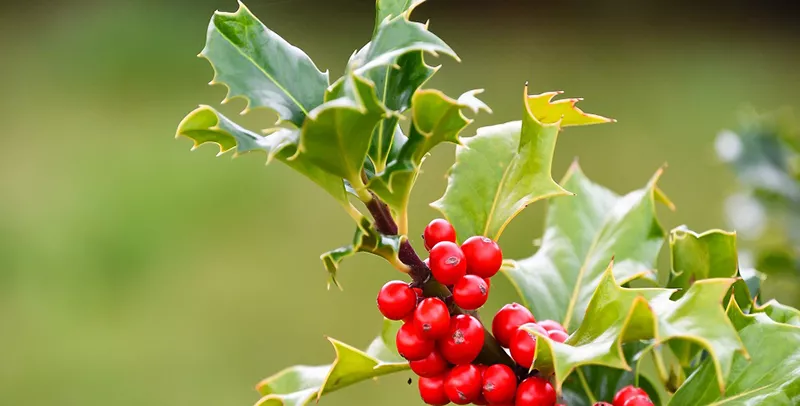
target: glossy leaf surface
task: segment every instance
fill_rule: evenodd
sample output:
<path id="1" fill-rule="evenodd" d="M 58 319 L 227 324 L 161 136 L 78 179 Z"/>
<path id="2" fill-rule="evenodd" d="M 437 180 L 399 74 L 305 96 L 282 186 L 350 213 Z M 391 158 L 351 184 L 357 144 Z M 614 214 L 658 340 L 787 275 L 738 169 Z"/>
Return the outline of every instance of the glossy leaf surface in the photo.
<path id="1" fill-rule="evenodd" d="M 517 289 L 525 305 L 531 309 L 537 319 L 560 320 L 570 331 L 582 321 L 589 302 L 609 262 L 614 259 L 614 277 L 622 283 L 638 278 L 654 279 L 655 262 L 664 239 L 664 231 L 656 219 L 655 208 L 657 198 L 669 203 L 656 187 L 661 173 L 660 169 L 642 189 L 620 196 L 588 179 L 575 162 L 562 182 L 565 188 L 574 192 L 575 196 L 554 198 L 548 209 L 543 240 L 540 249 L 530 258 L 508 262 L 504 267 L 505 272 Z"/>
<path id="2" fill-rule="evenodd" d="M 335 350 L 336 357 L 332 364 L 317 366 L 296 366 L 288 368 L 260 382 L 256 387 L 263 397 L 257 402 L 255 406 L 301 406 L 315 403 L 321 396 L 360 382 L 381 376 L 410 369 L 408 363 L 395 352 L 393 338 L 399 324 L 385 320 L 382 334 L 372 342 L 366 351 L 362 351 L 332 338 L 328 338 Z"/>
<path id="3" fill-rule="evenodd" d="M 745 315 L 739 307 L 736 301 L 730 301 L 728 313 L 749 353 L 749 358 L 739 354 L 734 357 L 730 374 L 727 378 L 724 392 L 714 382 L 714 367 L 710 360 L 704 361 L 700 367 L 674 395 L 669 404 L 677 406 L 726 405 L 753 405 L 790 406 L 800 404 L 800 327 L 776 322 L 765 314 Z"/>
<path id="4" fill-rule="evenodd" d="M 602 117 L 584 113 L 574 105 L 579 99 L 552 100 L 557 91 L 528 97 L 526 86 L 522 120 L 478 129 L 477 135 L 464 140 L 456 151 L 456 161 L 448 176 L 448 185 L 443 197 L 430 205 L 441 211 L 457 230 L 458 235 L 464 238 L 475 235 L 481 235 L 497 240 L 508 223 L 529 204 L 548 197 L 570 194 L 552 179 L 551 172 L 552 161 L 557 137 L 561 127 L 602 123 L 612 121 Z"/>
<path id="5" fill-rule="evenodd" d="M 619 287 L 610 266 L 603 274 L 587 310 L 586 317 L 583 322 L 564 344 L 555 342 L 534 330 L 528 330 L 539 336 L 533 368 L 555 373 L 555 385 L 560 388 L 565 379 L 577 368 L 586 365 L 598 365 L 621 369 L 630 369 L 621 344 L 652 339 L 654 343 L 660 344 L 675 340 L 686 340 L 699 344 L 709 352 L 717 379 L 717 383 L 721 386 L 730 370 L 734 354 L 744 348 L 722 306 L 721 301 L 734 279 L 714 279 L 699 281 L 690 288 L 686 295 L 677 301 L 669 300 L 673 290 L 656 288 L 642 289 L 632 289 Z"/>
<path id="6" fill-rule="evenodd" d="M 292 45 L 265 26 L 241 2 L 239 8 L 235 13 L 216 12 L 212 18 L 208 28 L 206 45 L 200 54 L 212 64 L 215 74 L 212 84 L 219 83 L 225 85 L 229 90 L 226 100 L 235 97 L 242 97 L 247 100 L 248 108 L 265 107 L 276 111 L 281 119 L 292 123 L 299 128 L 310 111 L 322 104 L 325 90 L 329 84 L 328 73 L 322 73 L 303 51 Z"/>

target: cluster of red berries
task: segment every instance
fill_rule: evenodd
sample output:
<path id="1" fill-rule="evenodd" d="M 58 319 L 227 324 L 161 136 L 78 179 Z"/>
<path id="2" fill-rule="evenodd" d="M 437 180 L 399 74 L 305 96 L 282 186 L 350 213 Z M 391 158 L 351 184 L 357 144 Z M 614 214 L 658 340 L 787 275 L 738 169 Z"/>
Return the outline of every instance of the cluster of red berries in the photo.
<path id="1" fill-rule="evenodd" d="M 411 369 L 420 377 L 418 384 L 422 400 L 428 405 L 467 404 L 502 406 L 556 406 L 557 395 L 549 380 L 528 373 L 533 362 L 537 337 L 520 327 L 537 330 L 555 341 L 563 342 L 569 337 L 566 331 L 557 321 L 545 320 L 537 323 L 532 313 L 525 307 L 516 303 L 506 305 L 497 312 L 492 323 L 492 332 L 498 343 L 507 349 L 517 365 L 513 368 L 505 364 L 481 365 L 474 363 L 484 345 L 485 333 L 480 320 L 468 314 L 451 314 L 450 300 L 463 310 L 476 310 L 487 302 L 490 284 L 489 279 L 499 271 L 503 258 L 501 250 L 495 241 L 481 236 L 470 237 L 460 246 L 456 244 L 456 234 L 453 226 L 443 219 L 436 219 L 426 227 L 423 237 L 431 256 L 425 261 L 435 280 L 448 287 L 452 294 L 450 298 L 424 297 L 421 289 L 400 281 L 390 281 L 381 288 L 377 300 L 379 310 L 388 319 L 405 321 L 395 336 L 398 353 L 409 361 Z M 614 406 L 640 406 L 640 403 L 618 404 L 615 397 Z"/>

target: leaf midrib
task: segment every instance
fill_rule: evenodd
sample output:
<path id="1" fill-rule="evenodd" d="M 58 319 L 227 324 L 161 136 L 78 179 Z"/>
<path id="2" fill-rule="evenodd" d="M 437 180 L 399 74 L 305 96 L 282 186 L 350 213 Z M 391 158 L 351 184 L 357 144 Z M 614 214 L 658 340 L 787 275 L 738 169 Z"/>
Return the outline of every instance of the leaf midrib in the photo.
<path id="1" fill-rule="evenodd" d="M 295 103 L 306 116 L 309 114 L 308 110 L 279 82 L 270 74 L 257 63 L 250 56 L 245 53 L 218 28 L 215 23 L 215 29 L 220 35 L 223 38 L 242 56 L 249 61 L 260 71 L 293 102 Z M 245 34 L 249 33 L 251 27 L 247 26 L 244 26 Z"/>

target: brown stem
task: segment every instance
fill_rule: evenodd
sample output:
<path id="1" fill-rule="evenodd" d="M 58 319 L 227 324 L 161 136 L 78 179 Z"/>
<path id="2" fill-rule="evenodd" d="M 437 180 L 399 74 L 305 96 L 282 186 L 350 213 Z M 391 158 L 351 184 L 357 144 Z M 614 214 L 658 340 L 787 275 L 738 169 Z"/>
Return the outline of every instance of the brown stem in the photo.
<path id="1" fill-rule="evenodd" d="M 430 277 L 431 273 L 429 269 L 418 255 L 407 239 L 401 244 L 398 254 L 399 259 L 410 268 L 410 275 L 414 285 L 421 286 L 426 297 L 439 297 L 449 302 L 452 314 L 468 314 L 477 318 L 477 312 L 464 310 L 447 300 L 452 294 L 448 288 Z M 488 330 L 484 326 L 484 345 L 476 360 L 480 364 L 489 365 L 501 363 L 514 368 L 515 364 Z M 397 235 L 398 228 L 387 205 L 370 192 L 373 199 L 365 204 L 373 217 L 377 230 L 385 235 Z"/>

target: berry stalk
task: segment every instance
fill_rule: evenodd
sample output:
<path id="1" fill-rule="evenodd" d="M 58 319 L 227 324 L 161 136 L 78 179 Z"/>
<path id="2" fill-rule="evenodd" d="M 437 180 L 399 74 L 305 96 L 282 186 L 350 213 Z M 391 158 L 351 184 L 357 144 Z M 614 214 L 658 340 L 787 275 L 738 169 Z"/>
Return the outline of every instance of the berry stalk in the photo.
<path id="1" fill-rule="evenodd" d="M 431 277 L 431 272 L 413 248 L 407 239 L 401 244 L 398 254 L 399 259 L 410 268 L 409 274 L 412 279 L 412 285 L 422 287 L 425 297 L 438 297 L 450 304 L 453 315 L 464 314 L 475 315 L 474 312 L 466 311 L 452 303 L 451 297 L 452 293 L 448 288 Z M 371 199 L 365 203 L 373 218 L 378 231 L 385 235 L 397 235 L 398 227 L 387 205 L 381 201 L 378 197 L 371 193 Z M 484 365 L 503 364 L 513 367 L 514 362 L 484 325 L 484 344 L 476 360 Z"/>

